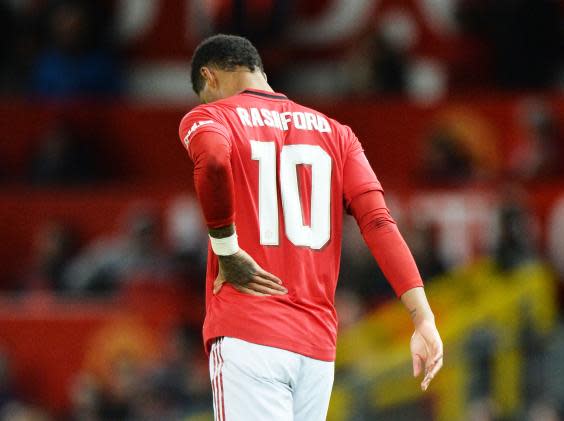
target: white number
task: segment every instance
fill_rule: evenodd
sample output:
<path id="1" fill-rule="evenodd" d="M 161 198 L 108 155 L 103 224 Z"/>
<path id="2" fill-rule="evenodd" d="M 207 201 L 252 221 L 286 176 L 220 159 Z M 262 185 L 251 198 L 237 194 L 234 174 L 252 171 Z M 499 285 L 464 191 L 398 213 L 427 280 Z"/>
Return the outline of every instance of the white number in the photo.
<path id="1" fill-rule="evenodd" d="M 289 145 L 283 147 L 280 156 L 280 177 L 281 195 L 286 234 L 289 240 L 297 246 L 305 246 L 315 249 L 321 249 L 330 238 L 330 188 L 332 164 L 330 156 L 319 146 L 309 145 Z M 252 159 L 259 161 L 259 209 L 260 243 L 264 245 L 279 245 L 279 222 L 277 198 L 276 173 L 276 148 L 274 142 L 265 142 L 251 141 Z M 301 164 L 311 165 L 312 176 L 311 197 L 311 221 L 310 226 L 304 225 L 303 221 L 298 182 L 297 165 Z"/>
<path id="2" fill-rule="evenodd" d="M 259 161 L 259 215 L 260 237 L 260 243 L 264 245 L 279 245 L 278 209 L 276 179 L 276 150 L 274 142 L 265 142 L 251 141 L 252 159 Z"/>

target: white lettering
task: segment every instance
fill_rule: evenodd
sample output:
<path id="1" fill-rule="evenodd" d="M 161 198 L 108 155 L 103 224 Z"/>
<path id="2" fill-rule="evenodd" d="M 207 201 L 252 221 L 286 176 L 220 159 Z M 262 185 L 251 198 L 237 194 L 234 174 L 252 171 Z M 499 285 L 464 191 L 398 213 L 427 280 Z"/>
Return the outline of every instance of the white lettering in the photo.
<path id="1" fill-rule="evenodd" d="M 331 133 L 331 127 L 328 121 L 324 116 L 309 112 L 288 112 L 290 111 L 280 113 L 274 110 L 253 108 L 246 109 L 238 106 L 236 110 L 243 126 L 254 127 L 263 127 L 265 126 L 285 131 L 289 130 L 291 123 L 295 129 L 302 130 L 316 130 L 320 132 Z"/>
<path id="2" fill-rule="evenodd" d="M 275 127 L 275 124 L 272 118 L 271 112 L 269 110 L 265 109 L 260 109 L 261 113 L 264 120 L 264 124 L 269 127 Z"/>
<path id="3" fill-rule="evenodd" d="M 274 126 L 279 129 L 282 130 L 282 124 L 280 114 L 276 111 L 272 111 L 272 115 L 274 122 Z"/>
<path id="4" fill-rule="evenodd" d="M 321 132 L 331 133 L 331 129 L 330 126 L 328 122 L 323 116 L 319 115 L 317 115 L 318 123 L 318 130 Z"/>
<path id="5" fill-rule="evenodd" d="M 318 130 L 317 119 L 315 115 L 311 113 L 307 112 L 305 113 L 307 129 L 310 130 Z"/>
<path id="6" fill-rule="evenodd" d="M 263 127 L 264 126 L 264 122 L 263 122 L 260 114 L 257 108 L 251 108 L 250 111 L 252 122 L 253 125 L 255 126 L 259 126 Z"/>
<path id="7" fill-rule="evenodd" d="M 288 129 L 288 123 L 292 121 L 292 113 L 290 112 L 284 112 L 280 114 L 283 130 L 287 131 Z"/>
<path id="8" fill-rule="evenodd" d="M 293 120 L 294 126 L 298 129 L 306 130 L 306 123 L 304 113 L 300 112 L 296 112 L 294 113 L 293 114 Z"/>
<path id="9" fill-rule="evenodd" d="M 243 125 L 251 127 L 253 126 L 249 118 L 249 116 L 248 112 L 244 108 L 238 107 L 236 108 L 237 112 Z"/>

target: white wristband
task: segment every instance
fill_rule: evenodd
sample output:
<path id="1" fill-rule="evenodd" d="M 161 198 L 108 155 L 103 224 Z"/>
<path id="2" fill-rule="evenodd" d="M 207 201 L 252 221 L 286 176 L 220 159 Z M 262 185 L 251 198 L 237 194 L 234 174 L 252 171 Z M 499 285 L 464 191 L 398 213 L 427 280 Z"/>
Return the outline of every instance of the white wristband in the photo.
<path id="1" fill-rule="evenodd" d="M 219 256 L 229 256 L 234 254 L 239 251 L 238 238 L 236 232 L 230 236 L 223 238 L 216 238 L 209 236 L 211 243 L 212 248 L 215 254 Z"/>

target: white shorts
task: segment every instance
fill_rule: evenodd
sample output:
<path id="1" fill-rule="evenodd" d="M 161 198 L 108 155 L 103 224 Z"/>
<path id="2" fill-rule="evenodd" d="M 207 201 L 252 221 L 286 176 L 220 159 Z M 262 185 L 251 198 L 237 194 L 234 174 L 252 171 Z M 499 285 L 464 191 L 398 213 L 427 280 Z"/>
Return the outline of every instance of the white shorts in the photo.
<path id="1" fill-rule="evenodd" d="M 212 345 L 209 364 L 213 395 L 215 421 L 321 421 L 326 419 L 334 375 L 334 363 L 314 359 L 289 351 L 247 342 L 236 338 L 224 337 L 216 340 Z"/>

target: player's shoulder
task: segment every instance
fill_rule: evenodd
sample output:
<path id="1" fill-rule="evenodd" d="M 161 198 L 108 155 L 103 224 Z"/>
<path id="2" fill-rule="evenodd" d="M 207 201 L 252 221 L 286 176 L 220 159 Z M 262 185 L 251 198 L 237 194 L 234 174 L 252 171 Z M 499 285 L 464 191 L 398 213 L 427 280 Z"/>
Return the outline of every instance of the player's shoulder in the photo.
<path id="1" fill-rule="evenodd" d="M 179 136 L 186 146 L 188 145 L 191 139 L 196 133 L 206 131 L 213 131 L 222 135 L 228 139 L 230 135 L 226 121 L 216 103 L 211 103 L 209 104 L 201 104 L 193 108 L 185 114 L 181 120 L 179 127 Z"/>
<path id="2" fill-rule="evenodd" d="M 181 120 L 180 125 L 181 130 L 184 128 L 195 125 L 202 125 L 214 123 L 223 125 L 225 121 L 220 110 L 214 102 L 209 104 L 201 104 L 194 107 L 186 113 Z"/>
<path id="3" fill-rule="evenodd" d="M 218 117 L 219 110 L 216 104 L 211 103 L 209 104 L 201 104 L 194 107 L 190 110 L 184 115 L 183 120 L 187 120 L 193 118 L 197 118 L 208 117 L 212 118 L 214 117 Z"/>

